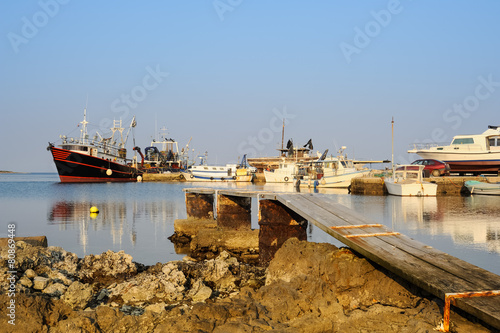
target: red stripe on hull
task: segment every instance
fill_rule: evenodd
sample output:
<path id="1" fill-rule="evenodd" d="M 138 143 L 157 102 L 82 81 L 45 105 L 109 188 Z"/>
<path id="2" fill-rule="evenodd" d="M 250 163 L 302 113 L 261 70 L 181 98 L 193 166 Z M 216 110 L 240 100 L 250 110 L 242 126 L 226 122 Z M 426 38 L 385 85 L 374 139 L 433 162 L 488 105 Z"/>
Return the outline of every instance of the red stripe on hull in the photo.
<path id="1" fill-rule="evenodd" d="M 62 161 L 69 164 L 75 164 L 84 166 L 96 169 L 105 170 L 109 169 L 107 168 L 105 168 L 91 165 L 83 163 L 81 163 L 73 161 L 63 160 L 54 158 L 54 160 L 57 160 Z M 112 169 L 113 173 L 114 172 L 125 174 L 129 174 L 126 172 L 124 172 L 117 170 Z"/>
<path id="2" fill-rule="evenodd" d="M 446 162 L 450 165 L 451 172 L 498 172 L 500 169 L 500 161 L 496 160 L 490 161 L 486 161 L 450 161 Z"/>
<path id="3" fill-rule="evenodd" d="M 82 183 L 93 182 L 100 182 L 98 183 L 107 182 L 133 182 L 138 180 L 135 178 L 108 178 L 86 177 L 64 176 L 59 175 L 61 183 L 73 183 L 78 182 Z"/>

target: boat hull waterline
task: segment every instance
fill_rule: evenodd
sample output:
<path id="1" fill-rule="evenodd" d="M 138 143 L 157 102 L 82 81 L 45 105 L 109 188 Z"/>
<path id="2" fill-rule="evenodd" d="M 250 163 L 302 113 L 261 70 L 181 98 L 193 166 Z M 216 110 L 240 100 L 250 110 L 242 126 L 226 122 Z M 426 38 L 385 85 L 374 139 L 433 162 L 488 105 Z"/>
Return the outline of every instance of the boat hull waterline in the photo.
<path id="1" fill-rule="evenodd" d="M 429 183 L 424 183 L 402 184 L 395 183 L 391 180 L 387 179 L 385 182 L 386 187 L 389 194 L 399 196 L 437 196 L 437 184 Z"/>

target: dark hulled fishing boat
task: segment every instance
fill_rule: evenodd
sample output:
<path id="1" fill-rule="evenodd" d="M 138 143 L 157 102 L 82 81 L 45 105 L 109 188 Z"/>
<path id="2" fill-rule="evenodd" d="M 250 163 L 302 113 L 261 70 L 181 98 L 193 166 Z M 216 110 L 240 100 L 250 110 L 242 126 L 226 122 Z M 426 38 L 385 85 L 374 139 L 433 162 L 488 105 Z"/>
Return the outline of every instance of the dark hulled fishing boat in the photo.
<path id="1" fill-rule="evenodd" d="M 63 143 L 56 147 L 50 142 L 47 149 L 51 151 L 61 182 L 126 182 L 142 180 L 142 171 L 138 170 L 136 162 L 126 158 L 126 150 L 125 146 L 130 130 L 137 124 L 134 117 L 124 138 L 123 133 L 124 128 L 121 127 L 121 120 L 115 120 L 112 129 L 111 127 L 112 135 L 108 138 L 104 138 L 97 132 L 91 140 L 87 131 L 86 109 L 84 112 L 84 118 L 81 124 L 81 134 L 79 139 L 71 138 L 64 136 L 60 136 Z"/>

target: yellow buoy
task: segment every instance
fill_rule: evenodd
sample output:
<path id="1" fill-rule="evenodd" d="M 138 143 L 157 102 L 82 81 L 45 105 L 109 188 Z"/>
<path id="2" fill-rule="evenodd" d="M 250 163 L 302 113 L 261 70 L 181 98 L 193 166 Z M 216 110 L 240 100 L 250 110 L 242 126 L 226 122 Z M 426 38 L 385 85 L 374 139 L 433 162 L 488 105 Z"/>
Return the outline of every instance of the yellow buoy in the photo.
<path id="1" fill-rule="evenodd" d="M 90 218 L 92 219 L 96 219 L 97 218 L 99 214 L 97 213 L 90 213 Z"/>
<path id="2" fill-rule="evenodd" d="M 93 206 L 90 208 L 90 212 L 93 213 L 99 213 L 99 209 L 95 206 Z"/>

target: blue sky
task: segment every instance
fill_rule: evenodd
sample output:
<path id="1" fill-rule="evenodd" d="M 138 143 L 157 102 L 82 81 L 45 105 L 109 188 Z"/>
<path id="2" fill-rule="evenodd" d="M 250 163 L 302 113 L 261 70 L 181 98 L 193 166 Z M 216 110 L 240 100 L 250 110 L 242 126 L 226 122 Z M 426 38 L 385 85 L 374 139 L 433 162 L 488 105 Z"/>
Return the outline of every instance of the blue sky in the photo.
<path id="1" fill-rule="evenodd" d="M 192 136 L 190 147 L 197 153 L 208 151 L 209 164 L 233 162 L 244 153 L 254 156 L 274 156 L 281 141 L 281 120 L 287 118 L 285 137 L 303 145 L 312 137 L 315 150 L 335 150 L 344 145 L 349 156 L 361 159 L 389 159 L 391 155 L 391 117 L 395 118 L 395 156 L 398 163 L 416 159 L 405 151 L 412 142 L 449 141 L 456 134 L 481 133 L 490 125 L 499 125 L 500 85 L 499 1 L 295 1 L 279 2 L 236 0 L 197 1 L 124 1 L 28 0 L 1 2 L 0 7 L 1 65 L 0 69 L 1 113 L 0 129 L 3 157 L 0 161 L 0 170 L 56 172 L 51 157 L 45 149 L 49 141 L 57 143 L 60 134 L 78 136 L 78 128 L 88 96 L 87 115 L 93 129 L 101 129 L 113 119 L 122 118 L 127 124 L 135 113 L 138 125 L 134 131 L 136 146 L 147 147 L 155 133 L 155 119 L 158 128 L 166 126 L 169 137 L 175 138 L 183 147 Z M 133 141 L 131 136 L 128 147 L 130 153 Z"/>

